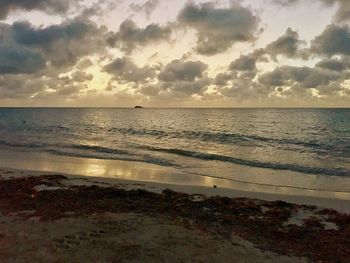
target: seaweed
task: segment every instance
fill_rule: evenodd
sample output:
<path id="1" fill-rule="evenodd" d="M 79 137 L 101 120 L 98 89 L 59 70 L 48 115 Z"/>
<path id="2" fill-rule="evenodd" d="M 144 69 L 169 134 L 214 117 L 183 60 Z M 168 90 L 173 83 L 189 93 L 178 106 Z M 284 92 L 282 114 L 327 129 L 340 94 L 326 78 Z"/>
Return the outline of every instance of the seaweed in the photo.
<path id="1" fill-rule="evenodd" d="M 230 238 L 232 233 L 252 242 L 260 248 L 282 254 L 300 257 L 308 257 L 312 262 L 329 263 L 350 263 L 350 215 L 339 213 L 335 210 L 327 209 L 319 210 L 314 206 L 297 205 L 281 201 L 265 201 L 245 198 L 211 197 L 198 201 L 194 201 L 194 195 L 180 193 L 167 189 L 159 194 L 141 190 L 127 190 L 115 187 L 83 186 L 75 186 L 54 190 L 35 191 L 35 186 L 41 185 L 54 186 L 62 186 L 61 180 L 67 178 L 60 175 L 45 175 L 41 176 L 0 180 L 0 212 L 5 215 L 18 217 L 25 220 L 31 217 L 38 217 L 42 220 L 54 220 L 66 217 L 75 217 L 108 212 L 121 213 L 133 212 L 155 216 L 164 216 L 182 221 L 185 227 L 195 227 L 205 232 L 213 232 L 221 235 L 226 238 Z M 298 210 L 307 210 L 313 212 L 313 216 L 304 220 L 303 225 L 291 225 L 286 223 Z M 321 221 L 320 217 L 335 224 L 339 229 L 325 229 Z M 30 213 L 20 213 L 24 211 L 33 211 Z"/>

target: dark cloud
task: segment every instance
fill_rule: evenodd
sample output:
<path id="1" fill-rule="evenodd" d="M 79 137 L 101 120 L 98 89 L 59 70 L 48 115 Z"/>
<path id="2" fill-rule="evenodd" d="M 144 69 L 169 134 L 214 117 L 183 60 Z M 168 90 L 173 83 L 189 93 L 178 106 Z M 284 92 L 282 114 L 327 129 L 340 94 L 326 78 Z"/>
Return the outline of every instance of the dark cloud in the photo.
<path id="1" fill-rule="evenodd" d="M 192 3 L 188 3 L 178 16 L 179 23 L 185 27 L 194 28 L 197 32 L 197 45 L 195 49 L 199 54 L 208 55 L 214 55 L 226 51 L 234 44 L 240 42 L 250 42 L 254 41 L 258 30 L 259 20 L 252 12 L 250 9 L 244 7 L 237 3 L 232 4 L 232 6 L 228 8 L 220 8 L 211 3 L 206 3 L 198 5 Z"/>
<path id="2" fill-rule="evenodd" d="M 337 55 L 350 55 L 350 30 L 349 26 L 345 25 L 337 25 L 331 24 L 317 37 L 312 41 L 311 48 L 311 52 L 318 54 L 330 56 Z"/>
<path id="3" fill-rule="evenodd" d="M 264 98 L 266 98 L 271 91 L 270 88 L 267 88 L 260 86 L 249 77 L 250 76 L 246 77 L 243 75 L 238 78 L 234 79 L 229 86 L 222 87 L 217 90 L 225 97 L 233 98 L 237 99 L 241 101 L 248 100 Z"/>
<path id="4" fill-rule="evenodd" d="M 257 69 L 256 66 L 256 58 L 253 57 L 248 55 L 242 55 L 236 60 L 231 63 L 229 67 L 230 70 L 247 71 L 253 71 Z"/>
<path id="5" fill-rule="evenodd" d="M 46 59 L 52 64 L 59 67 L 75 64 L 80 57 L 93 53 L 95 53 L 103 47 L 102 45 L 104 29 L 99 27 L 91 21 L 87 20 L 74 19 L 74 20 L 63 22 L 62 24 L 49 26 L 44 28 L 39 27 L 37 28 L 26 22 L 14 23 L 11 28 L 12 33 L 15 43 L 41 52 Z"/>
<path id="6" fill-rule="evenodd" d="M 218 73 L 215 78 L 214 80 L 214 84 L 219 87 L 221 87 L 226 86 L 229 81 L 237 78 L 237 74 L 223 73 Z"/>
<path id="7" fill-rule="evenodd" d="M 45 61 L 42 56 L 38 53 L 33 52 L 29 50 L 25 49 L 9 47 L 0 47 L 0 74 L 12 74 L 29 73 L 33 73 L 39 71 L 45 67 Z"/>
<path id="8" fill-rule="evenodd" d="M 321 86 L 328 86 L 331 82 L 343 78 L 342 74 L 333 71 L 316 68 L 287 66 L 283 66 L 277 68 L 270 72 L 266 73 L 259 77 L 259 82 L 266 86 L 270 86 L 274 87 L 285 86 L 291 87 L 296 84 L 303 88 L 317 88 Z"/>
<path id="9" fill-rule="evenodd" d="M 72 5 L 77 5 L 80 0 L 24 0 L 0 0 L 0 19 L 6 18 L 8 14 L 12 11 L 21 10 L 28 11 L 35 10 L 39 10 L 50 13 L 60 13 L 62 14 L 67 12 Z"/>
<path id="10" fill-rule="evenodd" d="M 24 75 L 0 75 L 0 97 L 3 99 L 12 99 L 23 98 L 27 99 L 35 93 L 40 92 L 44 89 L 44 85 L 43 85 L 41 80 L 37 79 L 30 79 L 27 75 L 23 74 Z"/>
<path id="11" fill-rule="evenodd" d="M 299 34 L 295 31 L 294 31 L 290 28 L 288 28 L 285 34 L 277 39 L 277 40 L 273 42 L 266 46 L 265 50 L 269 54 L 270 54 L 275 60 L 278 55 L 283 55 L 289 58 L 303 57 L 305 56 L 300 49 L 300 46 L 306 42 L 300 40 L 299 38 Z"/>
<path id="12" fill-rule="evenodd" d="M 200 61 L 187 61 L 182 59 L 180 60 L 174 60 L 168 64 L 161 68 L 160 72 L 158 74 L 158 82 L 146 85 L 139 88 L 138 92 L 149 97 L 157 97 L 158 99 L 185 98 L 191 97 L 193 95 L 201 95 L 205 92 L 212 81 L 205 72 L 208 66 Z"/>
<path id="13" fill-rule="evenodd" d="M 316 97 L 311 89 L 318 91 L 317 95 L 339 97 L 340 92 L 344 92 L 343 84 L 345 80 L 350 79 L 350 74 L 347 72 L 338 72 L 333 70 L 316 67 L 315 68 L 305 67 L 281 66 L 269 72 L 257 76 L 255 71 L 246 71 L 242 72 L 234 71 L 218 74 L 214 83 L 215 83 L 217 92 L 224 97 L 228 97 L 240 101 L 250 101 L 254 100 L 258 101 L 275 98 L 282 98 L 307 99 L 311 99 Z M 275 96 L 279 93 L 279 97 Z"/>
<path id="14" fill-rule="evenodd" d="M 157 24 L 150 24 L 144 28 L 140 28 L 131 20 L 126 20 L 120 25 L 119 32 L 109 34 L 107 42 L 110 46 L 115 46 L 128 53 L 129 53 L 137 47 L 146 45 L 150 43 L 155 43 L 160 41 L 169 39 L 171 34 L 172 30 L 170 26 L 161 26 Z"/>
<path id="15" fill-rule="evenodd" d="M 207 65 L 199 61 L 189 61 L 175 60 L 170 63 L 165 66 L 165 67 L 159 75 L 159 79 L 162 81 L 168 82 L 181 81 L 193 81 L 197 78 L 201 78 L 203 76 L 203 72 L 207 69 Z"/>
<path id="16" fill-rule="evenodd" d="M 83 20 L 79 18 L 67 21 L 60 24 L 46 27 L 35 27 L 27 22 L 15 23 L 11 25 L 4 23 L 0 24 L 0 96 L 4 99 L 8 98 L 12 99 L 21 98 L 35 99 L 53 98 L 58 95 L 62 97 L 69 98 L 75 97 L 87 88 L 86 82 L 91 80 L 93 76 L 82 71 L 93 63 L 85 57 L 102 51 L 104 46 L 100 44 L 104 41 L 102 38 L 104 31 L 88 20 Z M 60 78 L 61 73 L 70 74 L 70 76 Z M 80 70 L 73 69 L 76 64 Z"/>
<path id="17" fill-rule="evenodd" d="M 167 100 L 189 98 L 194 95 L 202 96 L 203 94 L 211 83 L 211 79 L 204 77 L 205 78 L 198 79 L 194 81 L 186 81 L 182 80 L 171 82 L 165 82 L 161 81 L 156 84 L 152 84 L 140 87 L 138 91 L 139 93 L 153 98 L 154 99 L 163 99 Z"/>
<path id="18" fill-rule="evenodd" d="M 214 80 L 214 84 L 219 88 L 226 87 L 234 82 L 238 85 L 241 85 L 237 83 L 243 82 L 243 85 L 247 84 L 247 82 L 251 82 L 255 77 L 258 72 L 257 66 L 257 62 L 267 62 L 265 56 L 266 54 L 264 49 L 258 49 L 246 55 L 242 55 L 238 58 L 230 63 L 227 71 L 225 72 L 218 73 Z"/>
<path id="19" fill-rule="evenodd" d="M 113 62 L 109 64 L 104 67 L 104 71 L 110 73 L 114 79 L 121 83 L 145 83 L 156 76 L 156 72 L 155 69 L 147 66 L 142 67 L 138 67 L 133 61 L 126 57 L 122 58 L 116 58 Z"/>
<path id="20" fill-rule="evenodd" d="M 317 67 L 321 68 L 326 69 L 332 70 L 340 72 L 343 71 L 349 67 L 344 63 L 344 62 L 337 59 L 326 59 L 317 63 L 316 66 Z"/>
<path id="21" fill-rule="evenodd" d="M 21 44 L 28 46 L 39 46 L 48 49 L 50 48 L 52 44 L 58 41 L 62 41 L 67 42 L 76 39 L 81 39 L 85 35 L 92 32 L 95 28 L 92 24 L 85 21 L 75 20 L 58 25 L 54 25 L 44 28 L 36 28 L 32 26 L 29 22 L 18 22 L 13 24 L 13 29 L 15 41 Z"/>
<path id="22" fill-rule="evenodd" d="M 28 76 L 27 74 L 11 74 L 9 75 L 0 75 L 0 97 L 3 99 L 24 99 L 28 102 L 31 100 L 37 99 L 42 102 L 56 97 L 65 98 L 75 98 L 82 92 L 87 88 L 86 84 L 81 82 L 73 82 L 72 78 L 68 77 L 48 76 L 43 77 L 41 74 L 36 74 Z"/>
<path id="23" fill-rule="evenodd" d="M 138 4 L 132 3 L 129 8 L 135 12 L 144 12 L 149 20 L 150 16 L 155 9 L 156 9 L 159 4 L 159 0 L 149 0 L 142 4 Z"/>
<path id="24" fill-rule="evenodd" d="M 226 72 L 222 72 L 217 74 L 213 82 L 215 86 L 217 93 L 224 97 L 234 98 L 236 99 L 245 100 L 249 98 L 256 98 L 263 95 L 254 79 L 258 72 L 257 66 L 257 62 L 265 62 L 265 57 L 264 59 L 265 51 L 262 49 L 257 49 L 251 53 L 244 55 L 242 55 L 237 59 L 231 62 Z M 264 95 L 267 96 L 268 89 L 265 89 Z"/>
<path id="25" fill-rule="evenodd" d="M 204 78 L 194 81 L 177 81 L 170 84 L 166 83 L 162 84 L 164 85 L 171 96 L 172 97 L 184 97 L 191 96 L 194 94 L 200 95 L 205 91 L 206 91 L 207 87 L 210 83 L 210 81 L 208 78 Z"/>
<path id="26" fill-rule="evenodd" d="M 280 5 L 285 6 L 287 6 L 294 5 L 300 2 L 300 0 L 272 0 L 272 2 L 273 2 Z"/>
<path id="27" fill-rule="evenodd" d="M 237 59 L 231 63 L 227 71 L 226 72 L 217 74 L 214 83 L 216 86 L 216 91 L 224 97 L 232 98 L 237 99 L 242 101 L 250 99 L 255 99 L 266 98 L 271 91 L 270 87 L 266 87 L 258 84 L 255 80 L 255 78 L 258 72 L 256 65 L 257 61 L 265 61 L 263 57 L 265 53 L 263 49 L 260 49 L 246 55 L 242 55 Z"/>

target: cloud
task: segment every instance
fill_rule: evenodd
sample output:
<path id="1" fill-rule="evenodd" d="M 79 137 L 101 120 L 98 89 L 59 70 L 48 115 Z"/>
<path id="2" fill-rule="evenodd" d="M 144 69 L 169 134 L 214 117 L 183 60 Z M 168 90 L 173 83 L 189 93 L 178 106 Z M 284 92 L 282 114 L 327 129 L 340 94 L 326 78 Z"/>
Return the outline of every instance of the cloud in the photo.
<path id="1" fill-rule="evenodd" d="M 92 74 L 88 74 L 82 71 L 77 71 L 72 74 L 72 81 L 75 82 L 82 82 L 91 81 L 93 79 L 93 75 Z"/>
<path id="2" fill-rule="evenodd" d="M 100 44 L 103 40 L 104 30 L 99 28 L 93 23 L 87 20 L 77 19 L 66 21 L 60 24 L 46 27 L 35 27 L 28 22 L 17 22 L 13 24 L 8 24 L 4 23 L 0 24 L 0 92 L 2 99 L 7 99 L 26 98 L 29 100 L 35 99 L 39 101 L 48 98 L 54 98 L 58 96 L 66 98 L 76 98 L 87 88 L 86 82 L 92 80 L 93 76 L 82 71 L 93 63 L 86 57 L 99 52 L 103 53 L 104 46 Z M 61 73 L 65 73 L 66 77 L 60 77 Z"/>
<path id="3" fill-rule="evenodd" d="M 69 96 L 77 94 L 81 91 L 81 88 L 77 86 L 71 86 L 69 87 L 64 87 L 58 90 L 57 93 L 58 95 L 63 96 Z"/>
<path id="4" fill-rule="evenodd" d="M 218 90 L 223 97 L 233 98 L 237 99 L 241 101 L 248 100 L 252 100 L 265 99 L 271 91 L 271 87 L 264 87 L 253 81 L 251 77 L 249 76 L 241 75 L 241 76 L 237 78 L 232 80 L 230 86 L 220 87 Z"/>
<path id="5" fill-rule="evenodd" d="M 254 78 L 258 72 L 257 66 L 257 62 L 266 62 L 265 54 L 266 54 L 264 49 L 258 49 L 248 54 L 242 56 L 231 62 L 226 72 L 221 72 L 217 74 L 214 80 L 214 84 L 221 90 L 223 87 L 228 88 L 231 84 L 230 91 L 234 82 L 234 86 L 240 86 L 249 84 L 251 86 Z"/>
<path id="6" fill-rule="evenodd" d="M 257 69 L 256 66 L 256 58 L 252 57 L 254 56 L 245 55 L 241 55 L 238 59 L 232 62 L 229 67 L 230 70 L 245 71 L 253 71 Z"/>
<path id="7" fill-rule="evenodd" d="M 199 54 L 206 55 L 213 55 L 227 51 L 233 44 L 240 42 L 254 42 L 258 30 L 259 18 L 254 15 L 250 9 L 244 7 L 237 3 L 233 3 L 231 7 L 225 8 L 216 7 L 213 3 L 206 3 L 198 5 L 193 3 L 188 3 L 180 12 L 178 16 L 178 20 L 181 25 L 186 27 L 195 29 L 197 32 L 197 44 L 195 49 Z"/>
<path id="8" fill-rule="evenodd" d="M 34 79 L 36 80 L 31 79 L 26 75 L 0 75 L 0 97 L 3 99 L 9 99 L 24 98 L 26 99 L 35 93 L 42 91 L 44 87 L 39 79 Z"/>
<path id="9" fill-rule="evenodd" d="M 29 50 L 25 49 L 9 47 L 0 47 L 0 74 L 12 74 L 29 73 L 33 73 L 39 71 L 45 67 L 45 61 L 42 56 L 38 53 L 33 52 Z"/>
<path id="10" fill-rule="evenodd" d="M 197 78 L 201 78 L 203 76 L 203 72 L 207 69 L 207 65 L 199 61 L 191 61 L 173 60 L 171 63 L 167 64 L 160 74 L 159 75 L 159 80 L 167 82 L 180 81 L 193 81 Z"/>
<path id="11" fill-rule="evenodd" d="M 350 18 L 350 2 L 347 0 L 318 0 L 320 1 L 327 6 L 338 5 L 338 10 L 336 14 L 335 15 L 334 19 L 336 23 L 342 23 L 348 21 Z"/>
<path id="12" fill-rule="evenodd" d="M 278 55 L 283 55 L 289 58 L 305 57 L 306 53 L 302 54 L 304 53 L 300 50 L 300 45 L 304 44 L 305 42 L 300 40 L 299 38 L 299 34 L 295 31 L 294 31 L 290 28 L 288 28 L 285 34 L 277 39 L 277 40 L 271 43 L 266 46 L 265 51 L 272 56 L 275 60 Z"/>
<path id="13" fill-rule="evenodd" d="M 344 22 L 349 21 L 350 17 L 350 2 L 347 0 L 323 0 L 323 1 L 331 3 L 337 3 L 339 4 L 339 8 L 336 14 L 335 18 L 336 22 Z"/>
<path id="14" fill-rule="evenodd" d="M 35 10 L 40 10 L 49 13 L 57 13 L 62 14 L 68 12 L 69 8 L 75 5 L 76 6 L 80 0 L 58 0 L 60 1 L 54 0 L 0 0 L 0 19 L 6 18 L 9 13 L 13 11 L 20 10 L 28 11 Z"/>
<path id="15" fill-rule="evenodd" d="M 338 10 L 334 18 L 335 22 L 340 23 L 348 21 L 350 18 L 350 2 L 347 0 L 318 0 L 318 1 L 327 6 L 338 5 Z M 272 2 L 281 5 L 285 7 L 288 6 L 295 5 L 301 3 L 309 2 L 312 3 L 316 1 L 314 0 L 272 0 Z"/>
<path id="16" fill-rule="evenodd" d="M 256 64 L 258 62 L 265 62 L 265 51 L 262 49 L 258 49 L 253 52 L 246 55 L 242 55 L 237 59 L 232 62 L 229 66 L 227 71 L 219 73 L 215 78 L 214 83 L 216 86 L 216 91 L 224 98 L 232 98 L 243 101 L 248 100 L 254 100 L 263 98 L 267 98 L 268 94 L 271 92 L 271 88 L 260 85 L 255 80 L 258 70 Z"/>
<path id="17" fill-rule="evenodd" d="M 195 94 L 201 97 L 213 80 L 207 77 L 206 71 L 208 67 L 207 65 L 199 61 L 187 61 L 183 59 L 180 60 L 174 60 L 168 64 L 162 67 L 158 73 L 158 82 L 154 83 L 149 83 L 148 85 L 144 85 L 139 88 L 138 92 L 149 97 L 167 100 L 172 99 L 188 98 Z"/>
<path id="18" fill-rule="evenodd" d="M 251 53 L 241 56 L 235 60 L 231 62 L 226 72 L 221 72 L 217 74 L 214 80 L 215 89 L 218 94 L 223 98 L 231 98 L 238 99 L 242 101 L 250 99 L 256 99 L 260 96 L 266 96 L 270 91 L 264 87 L 259 86 L 254 79 L 258 71 L 256 64 L 260 61 L 264 61 L 265 50 L 261 49 L 257 49 Z"/>
<path id="19" fill-rule="evenodd" d="M 42 103 L 52 99 L 58 99 L 63 103 L 62 99 L 77 98 L 77 96 L 87 89 L 86 83 L 80 82 L 74 82 L 71 77 L 60 77 L 56 75 L 52 76 L 43 76 L 40 74 L 33 74 L 29 76 L 26 74 L 8 74 L 6 75 L 0 75 L 0 97 L 3 99 L 25 99 L 26 103 L 36 100 Z"/>
<path id="20" fill-rule="evenodd" d="M 218 73 L 215 78 L 214 80 L 214 84 L 219 87 L 223 87 L 227 85 L 227 84 L 230 80 L 235 79 L 237 78 L 237 74 L 228 73 L 224 72 L 226 73 Z"/>
<path id="21" fill-rule="evenodd" d="M 311 52 L 318 54 L 329 56 L 338 55 L 350 55 L 350 30 L 349 26 L 345 25 L 337 25 L 331 24 L 318 36 L 312 41 L 311 48 Z"/>
<path id="22" fill-rule="evenodd" d="M 299 0 L 272 0 L 272 2 L 283 6 L 288 6 L 297 4 L 301 1 Z"/>
<path id="23" fill-rule="evenodd" d="M 106 27 L 98 26 L 102 20 L 94 22 L 109 6 L 109 0 L 104 0 L 90 5 L 79 17 L 67 20 L 55 25 L 43 26 L 35 26 L 27 21 L 16 22 L 12 24 L 0 23 L 0 95 L 2 103 L 5 99 L 44 103 L 71 101 L 71 105 L 89 100 L 96 104 L 106 101 L 95 101 L 94 97 L 102 98 L 105 94 L 128 97 L 128 102 L 137 101 L 151 105 L 203 105 L 208 102 L 217 107 L 223 101 L 247 102 L 250 106 L 265 100 L 267 106 L 271 101 L 292 98 L 309 100 L 322 98 L 326 99 L 348 98 L 350 91 L 346 88 L 350 74 L 350 26 L 344 23 L 345 13 L 336 20 L 311 42 L 309 50 L 303 49 L 304 42 L 300 38 L 298 32 L 288 27 L 285 33 L 262 49 L 258 49 L 248 54 L 244 53 L 220 71 L 213 78 L 207 74 L 218 71 L 198 59 L 195 53 L 203 55 L 213 55 L 225 52 L 238 43 L 253 43 L 259 34 L 260 20 L 252 10 L 238 3 L 224 6 L 220 2 L 196 4 L 192 2 L 186 4 L 177 17 L 177 21 L 165 25 L 152 23 L 141 26 L 129 19 L 122 22 L 117 32 L 108 32 Z M 132 52 L 147 45 L 155 45 L 163 41 L 168 41 L 183 30 L 188 30 L 193 33 L 197 42 L 193 49 L 182 50 L 184 54 L 181 59 L 165 61 L 178 52 L 183 43 L 175 47 L 175 53 L 168 54 L 162 49 L 152 51 L 153 55 L 146 53 L 132 57 Z M 0 10 L 0 14 L 8 14 L 13 10 L 41 10 L 45 12 L 63 14 L 70 11 L 81 0 L 69 1 L 23 1 L 3 1 L 5 8 Z M 269 68 L 275 65 L 279 56 L 295 59 L 314 58 L 306 64 L 317 62 L 315 67 L 278 66 L 274 69 Z M 149 16 L 159 4 L 159 0 L 145 0 L 129 6 L 134 11 Z M 91 80 L 95 77 L 89 72 L 94 72 L 99 82 L 109 82 L 108 89 L 101 93 L 98 87 L 92 90 Z M 346 1 L 338 0 L 318 0 L 324 4 L 346 6 Z M 275 0 L 282 6 L 297 4 L 298 0 Z M 111 61 L 111 56 L 117 51 L 125 52 L 124 56 Z M 100 77 L 97 71 L 99 64 L 103 73 Z M 295 64 L 301 61 L 283 60 Z M 137 62 L 147 60 L 143 66 Z M 121 50 L 110 50 L 111 46 Z M 265 62 L 275 62 L 264 65 Z M 119 89 L 112 89 L 118 85 Z"/>
<path id="24" fill-rule="evenodd" d="M 301 87 L 306 89 L 311 88 L 317 88 L 321 86 L 327 86 L 333 81 L 341 79 L 343 75 L 333 71 L 316 68 L 304 67 L 282 66 L 277 68 L 270 72 L 266 73 L 259 77 L 259 82 L 266 86 L 279 87 L 283 86 L 292 87 L 297 84 Z"/>
<path id="25" fill-rule="evenodd" d="M 232 98 L 237 101 L 241 102 L 246 101 L 272 101 L 275 99 L 280 99 L 312 100 L 316 98 L 314 91 L 317 91 L 319 96 L 341 98 L 340 92 L 345 92 L 343 85 L 344 81 L 350 78 L 350 72 L 341 71 L 335 71 L 332 69 L 317 67 L 314 68 L 306 67 L 280 66 L 269 72 L 262 73 L 258 73 L 254 70 L 250 71 L 237 71 L 233 70 L 218 74 L 214 82 L 217 93 L 222 95 L 225 98 Z"/>
<path id="26" fill-rule="evenodd" d="M 210 80 L 208 78 L 204 78 L 194 81 L 182 81 L 184 80 L 174 82 L 169 85 L 169 83 L 163 83 L 164 87 L 166 87 L 167 91 L 168 91 L 170 96 L 173 97 L 178 97 L 178 98 L 191 96 L 194 94 L 200 95 L 206 90 L 208 85 L 210 84 Z"/>
<path id="27" fill-rule="evenodd" d="M 151 97 L 152 99 L 163 100 L 168 100 L 190 98 L 194 95 L 203 96 L 203 94 L 211 83 L 211 79 L 207 78 L 208 77 L 204 77 L 193 81 L 188 81 L 180 80 L 172 82 L 165 82 L 161 81 L 155 84 L 151 84 L 140 87 L 138 91 L 141 94 Z"/>
<path id="28" fill-rule="evenodd" d="M 57 67 L 63 67 L 75 64 L 80 57 L 93 53 L 95 53 L 103 47 L 102 43 L 103 39 L 104 29 L 99 27 L 94 23 L 88 20 L 82 20 L 78 18 L 77 19 L 66 21 L 61 24 L 43 28 L 39 27 L 33 27 L 29 22 L 16 22 L 11 27 L 11 33 L 13 36 L 13 40 L 16 44 L 39 51 L 50 63 Z"/>
<path id="29" fill-rule="evenodd" d="M 316 67 L 320 68 L 327 69 L 340 72 L 345 70 L 349 67 L 344 62 L 337 59 L 324 59 L 316 64 Z"/>
<path id="30" fill-rule="evenodd" d="M 161 26 L 157 24 L 150 24 L 144 28 L 140 28 L 131 20 L 126 20 L 121 24 L 119 28 L 119 32 L 109 34 L 107 41 L 108 44 L 113 47 L 115 46 L 119 48 L 125 52 L 129 53 L 139 46 L 143 46 L 151 43 L 155 43 L 160 41 L 169 39 L 171 34 L 172 30 L 170 26 Z"/>
<path id="31" fill-rule="evenodd" d="M 135 12 L 144 12 L 149 20 L 150 16 L 154 10 L 158 7 L 159 3 L 159 0 L 149 0 L 142 4 L 136 4 L 134 3 L 130 4 L 130 9 L 134 11 Z"/>
<path id="32" fill-rule="evenodd" d="M 109 64 L 104 67 L 104 71 L 113 75 L 114 80 L 116 80 L 121 83 L 131 83 L 129 82 L 136 83 L 145 83 L 156 76 L 155 69 L 148 66 L 139 67 L 130 59 L 126 57 L 118 58 Z"/>

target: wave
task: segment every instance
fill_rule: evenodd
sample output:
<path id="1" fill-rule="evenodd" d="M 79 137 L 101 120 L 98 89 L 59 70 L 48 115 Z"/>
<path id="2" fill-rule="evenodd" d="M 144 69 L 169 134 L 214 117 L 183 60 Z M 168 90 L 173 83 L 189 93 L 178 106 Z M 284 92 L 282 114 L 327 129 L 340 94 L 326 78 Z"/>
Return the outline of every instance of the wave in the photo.
<path id="1" fill-rule="evenodd" d="M 247 166 L 258 168 L 266 168 L 276 170 L 286 170 L 303 173 L 320 175 L 339 176 L 350 176 L 350 171 L 340 168 L 336 168 L 332 169 L 316 167 L 311 167 L 294 164 L 280 163 L 276 163 L 262 162 L 255 160 L 248 160 L 222 155 L 191 151 L 179 149 L 174 149 L 160 148 L 148 146 L 140 146 L 140 148 L 147 150 L 179 155 L 203 160 L 209 160 L 227 162 Z"/>
<path id="2" fill-rule="evenodd" d="M 74 157 L 83 158 L 88 158 L 106 160 L 117 160 L 124 161 L 137 162 L 148 163 L 162 166 L 171 167 L 177 167 L 177 165 L 170 161 L 165 160 L 144 155 L 138 155 L 120 154 L 116 155 L 117 152 L 120 152 L 120 150 L 116 150 L 110 149 L 112 150 L 108 153 L 115 153 L 112 155 L 102 155 L 99 153 L 105 153 L 107 152 L 103 150 L 101 151 L 96 150 L 100 147 L 92 147 L 96 149 L 95 153 L 91 152 L 73 152 L 62 149 L 46 149 L 45 152 L 57 155 Z"/>
<path id="3" fill-rule="evenodd" d="M 85 145 L 81 144 L 83 145 L 71 145 L 66 147 L 74 149 L 91 151 L 110 154 L 126 155 L 130 155 L 131 154 L 127 151 L 118 149 L 114 149 L 101 146 L 97 146 Z"/>
<path id="4" fill-rule="evenodd" d="M 314 139 L 306 141 L 303 141 L 295 139 L 266 137 L 257 135 L 233 133 L 219 132 L 189 131 L 170 131 L 146 129 L 122 128 L 112 128 L 107 131 L 114 134 L 116 132 L 125 135 L 134 135 L 155 137 L 158 139 L 164 138 L 173 139 L 178 139 L 199 140 L 207 142 L 212 142 L 224 144 L 232 144 L 241 145 L 254 144 L 254 147 L 261 146 L 265 146 L 266 144 L 276 144 L 288 146 L 304 147 L 309 149 L 318 151 L 322 150 L 327 151 L 334 149 L 346 152 L 350 152 L 350 148 L 340 143 L 336 145 L 342 145 L 339 150 L 334 143 L 326 143 Z"/>
<path id="5" fill-rule="evenodd" d="M 189 130 L 177 131 L 158 129 L 144 129 L 117 127 L 107 129 L 93 125 L 91 126 L 81 127 L 77 130 L 61 125 L 50 125 L 46 127 L 31 127 L 31 133 L 38 132 L 38 134 L 54 134 L 58 133 L 57 137 L 66 136 L 72 137 L 79 136 L 83 136 L 88 137 L 94 134 L 104 133 L 107 132 L 106 136 L 112 138 L 119 135 L 114 134 L 116 133 L 131 137 L 127 139 L 133 140 L 133 136 L 147 137 L 151 139 L 173 140 L 174 139 L 195 141 L 198 142 L 211 142 L 226 145 L 230 145 L 260 147 L 267 147 L 267 146 L 279 149 L 295 151 L 303 151 L 314 152 L 318 154 L 328 154 L 331 150 L 332 154 L 344 156 L 350 156 L 350 147 L 346 142 L 347 138 L 329 138 L 327 141 L 316 137 L 307 139 L 297 138 L 282 138 L 270 136 L 264 136 L 253 134 L 245 134 L 222 131 L 201 131 Z"/>
<path id="6" fill-rule="evenodd" d="M 18 147 L 25 148 L 41 148 L 45 146 L 47 146 L 47 144 L 39 143 L 26 143 L 16 142 L 12 142 L 1 140 L 0 141 L 0 145 L 8 147 L 20 148 Z"/>
<path id="7" fill-rule="evenodd" d="M 100 146 L 80 145 L 55 145 L 40 143 L 17 143 L 0 140 L 0 145 L 12 148 L 18 148 L 30 150 L 35 150 L 54 154 L 64 156 L 76 157 L 85 158 L 102 159 L 107 160 L 118 160 L 131 161 L 144 162 L 163 166 L 172 167 L 179 167 L 179 166 L 170 161 L 165 160 L 153 157 L 148 155 L 131 153 L 129 151 L 118 149 L 114 149 Z"/>
<path id="8" fill-rule="evenodd" d="M 163 148 L 148 146 L 134 144 L 134 149 L 132 148 L 129 150 L 110 148 L 102 146 L 78 144 L 60 144 L 30 143 L 8 142 L 9 141 L 0 140 L 0 144 L 8 147 L 19 148 L 48 152 L 55 154 L 75 157 L 88 158 L 119 160 L 134 161 L 150 163 L 170 167 L 179 168 L 183 167 L 174 162 L 161 157 L 156 157 L 143 152 L 143 153 L 137 152 L 137 149 L 155 152 L 159 152 L 193 158 L 203 160 L 209 160 L 225 162 L 246 166 L 258 168 L 263 168 L 277 170 L 285 170 L 310 174 L 334 176 L 350 176 L 350 171 L 343 168 L 332 168 L 312 167 L 295 164 L 262 162 L 257 160 L 249 160 L 223 155 L 192 151 L 173 148 Z"/>

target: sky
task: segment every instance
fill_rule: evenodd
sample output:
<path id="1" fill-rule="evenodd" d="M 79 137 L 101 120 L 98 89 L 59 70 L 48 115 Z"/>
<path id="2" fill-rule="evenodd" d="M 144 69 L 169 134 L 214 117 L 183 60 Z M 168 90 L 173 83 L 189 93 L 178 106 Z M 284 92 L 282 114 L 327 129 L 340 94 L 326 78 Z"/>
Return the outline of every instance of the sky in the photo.
<path id="1" fill-rule="evenodd" d="M 350 107 L 350 0 L 256 0 L 218 1 L 120 0 L 0 0 L 0 106 L 107 107 L 131 107 L 138 105 L 149 107 Z"/>

